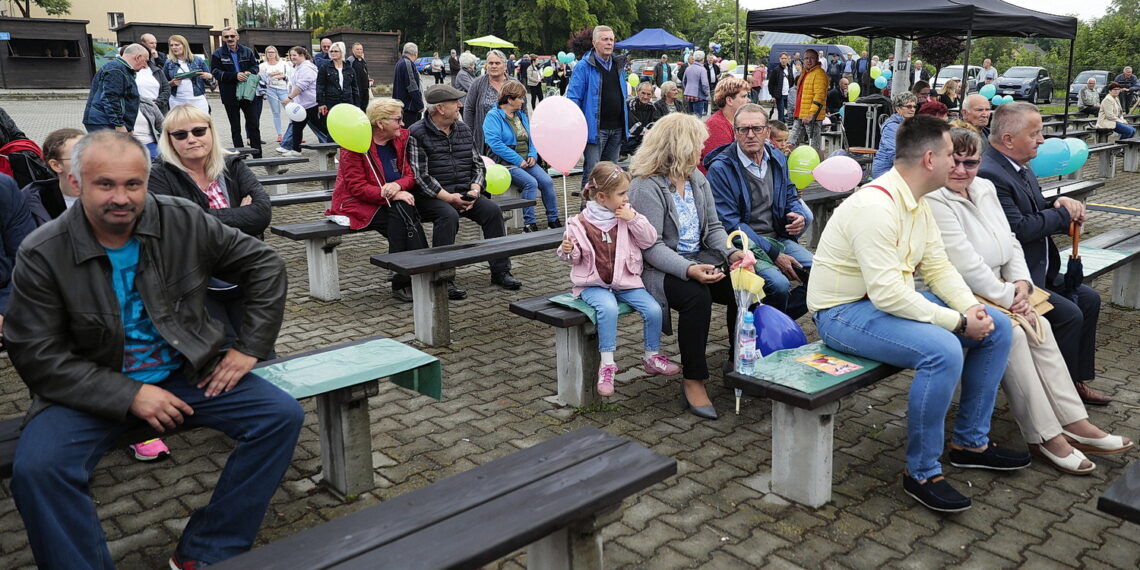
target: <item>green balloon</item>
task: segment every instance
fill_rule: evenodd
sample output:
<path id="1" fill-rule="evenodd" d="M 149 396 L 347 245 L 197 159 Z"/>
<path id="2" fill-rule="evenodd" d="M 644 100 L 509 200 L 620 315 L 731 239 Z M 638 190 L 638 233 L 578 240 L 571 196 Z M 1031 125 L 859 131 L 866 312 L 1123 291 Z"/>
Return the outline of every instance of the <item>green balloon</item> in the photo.
<path id="1" fill-rule="evenodd" d="M 788 158 L 789 178 L 795 184 L 798 189 L 802 189 L 809 185 L 814 179 L 813 171 L 820 162 L 819 156 L 817 151 L 809 146 L 805 145 L 801 145 L 791 152 Z"/>
<path id="2" fill-rule="evenodd" d="M 550 77 L 552 76 L 554 72 L 554 68 L 549 66 L 543 69 L 542 75 L 545 77 Z"/>
<path id="3" fill-rule="evenodd" d="M 345 103 L 335 105 L 329 112 L 326 121 L 328 132 L 335 142 L 344 148 L 357 153 L 366 153 L 370 149 L 372 138 L 372 128 L 365 113 L 357 106 Z"/>
<path id="4" fill-rule="evenodd" d="M 872 79 L 876 79 L 883 74 L 879 67 L 873 66 L 870 70 L 870 76 Z"/>
<path id="5" fill-rule="evenodd" d="M 502 165 L 496 164 L 487 169 L 486 180 L 486 188 L 487 192 L 493 195 L 503 194 L 510 186 L 511 180 L 511 176 L 507 168 Z"/>

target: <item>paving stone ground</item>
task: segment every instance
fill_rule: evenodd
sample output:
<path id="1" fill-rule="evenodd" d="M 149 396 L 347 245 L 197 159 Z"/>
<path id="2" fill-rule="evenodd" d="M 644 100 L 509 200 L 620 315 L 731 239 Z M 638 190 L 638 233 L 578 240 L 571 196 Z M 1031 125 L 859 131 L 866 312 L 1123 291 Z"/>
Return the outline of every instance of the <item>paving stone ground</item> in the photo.
<path id="1" fill-rule="evenodd" d="M 770 406 L 766 400 L 745 399 L 739 416 L 731 413 L 732 396 L 715 372 L 709 390 L 722 418 L 709 422 L 680 411 L 675 380 L 646 376 L 639 368 L 640 323 L 627 318 L 621 326 L 617 394 L 604 409 L 589 412 L 557 408 L 547 400 L 556 390 L 552 329 L 508 313 L 508 302 L 568 289 L 568 270 L 550 251 L 514 258 L 514 273 L 525 286 L 509 293 L 491 285 L 486 265 L 459 268 L 457 281 L 470 292 L 467 300 L 451 303 L 452 346 L 424 349 L 444 362 L 445 398 L 441 403 L 387 384 L 370 400 L 376 488 L 347 502 L 322 485 L 315 409 L 306 401 L 307 419 L 293 462 L 267 514 L 258 542 L 266 543 L 421 487 L 579 427 L 591 424 L 678 460 L 678 475 L 628 500 L 621 521 L 605 529 L 607 566 L 617 568 L 1064 568 L 1136 568 L 1140 563 L 1140 528 L 1095 511 L 1096 498 L 1138 453 L 1095 459 L 1099 469 L 1089 477 L 1066 476 L 1039 462 L 1011 475 L 947 468 L 947 476 L 975 502 L 972 510 L 952 516 L 935 515 L 901 493 L 900 477 L 904 456 L 906 395 L 911 375 L 902 373 L 844 399 L 836 420 L 833 501 L 819 510 L 788 503 L 768 492 L 771 447 Z M 163 567 L 191 510 L 205 504 L 232 446 L 225 437 L 205 429 L 168 438 L 175 457 L 159 465 L 138 464 L 124 451 L 107 454 L 95 472 L 92 490 L 116 564 L 125 569 Z M 277 348 L 282 355 L 379 334 L 414 344 L 409 306 L 392 300 L 383 272 L 367 263 L 370 255 L 387 250 L 383 239 L 372 235 L 350 235 L 339 249 L 343 300 L 325 303 L 308 298 L 303 245 L 269 234 L 266 241 L 287 260 L 290 285 L 286 317 Z M 1139 313 L 1108 303 L 1108 277 L 1094 284 L 1105 299 L 1098 339 L 1097 386 L 1117 399 L 1109 408 L 1089 408 L 1090 419 L 1108 431 L 1140 439 Z M 56 128 L 79 125 L 83 100 L 21 101 L 0 100 L 0 104 L 34 140 Z M 24 529 L 5 484 L 0 489 L 0 568 L 26 568 L 33 564 Z M 28 403 L 27 391 L 6 359 L 0 359 L 0 419 L 21 416 Z M 1119 172 L 1091 201 L 1140 207 L 1139 175 Z M 999 397 L 991 436 L 1010 445 L 1023 445 L 1003 395 Z M 1087 229 L 1089 236 L 1117 227 L 1140 229 L 1140 218 L 1092 211 Z M 715 314 L 708 351 L 715 371 L 728 355 L 723 313 Z M 275 224 L 319 219 L 321 206 L 305 205 L 274 209 Z M 489 566 L 515 570 L 526 566 L 522 551 Z M 459 240 L 478 239 L 474 225 L 463 221 Z M 215 99 L 214 117 L 228 141 L 224 112 Z M 664 350 L 677 355 L 675 337 L 664 337 Z M 268 110 L 262 119 L 262 133 L 274 133 Z M 809 318 L 799 320 L 811 340 L 817 338 Z"/>

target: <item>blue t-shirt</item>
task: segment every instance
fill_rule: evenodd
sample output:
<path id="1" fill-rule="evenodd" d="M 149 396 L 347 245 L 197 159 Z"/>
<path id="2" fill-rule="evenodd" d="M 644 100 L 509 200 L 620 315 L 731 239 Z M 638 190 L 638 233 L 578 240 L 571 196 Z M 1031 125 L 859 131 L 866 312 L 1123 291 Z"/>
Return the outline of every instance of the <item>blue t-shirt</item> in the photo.
<path id="1" fill-rule="evenodd" d="M 149 317 L 135 284 L 140 248 L 138 240 L 132 237 L 124 247 L 115 249 L 104 247 L 112 265 L 112 283 L 118 301 L 125 334 L 123 367 L 122 372 L 133 379 L 146 383 L 157 383 L 162 381 L 181 366 L 179 355 L 160 334 Z"/>
<path id="2" fill-rule="evenodd" d="M 694 200 L 692 186 L 686 181 L 684 197 L 675 191 L 671 193 L 678 216 L 679 226 L 679 238 L 676 250 L 681 253 L 693 253 L 700 250 L 701 240 L 700 220 Z"/>
<path id="3" fill-rule="evenodd" d="M 389 142 L 382 145 L 376 145 L 376 157 L 384 170 L 384 179 L 385 183 L 394 182 L 400 178 L 400 172 L 397 163 L 397 155 L 393 143 Z"/>

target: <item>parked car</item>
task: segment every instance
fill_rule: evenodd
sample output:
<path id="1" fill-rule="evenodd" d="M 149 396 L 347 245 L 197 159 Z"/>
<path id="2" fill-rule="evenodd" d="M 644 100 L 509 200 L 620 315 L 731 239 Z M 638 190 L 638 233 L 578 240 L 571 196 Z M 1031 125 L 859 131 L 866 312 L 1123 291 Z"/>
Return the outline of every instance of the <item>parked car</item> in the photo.
<path id="1" fill-rule="evenodd" d="M 430 75 L 431 71 L 431 61 L 433 58 L 433 56 L 424 56 L 418 58 L 415 63 L 417 71 L 423 74 Z"/>
<path id="2" fill-rule="evenodd" d="M 952 66 L 943 67 L 935 78 L 932 87 L 933 90 L 938 91 L 951 79 L 961 79 L 962 75 L 962 65 L 950 65 Z M 979 66 L 970 65 L 967 70 L 967 81 L 969 85 L 968 90 L 960 89 L 960 92 L 964 93 L 977 91 L 978 87 L 977 81 L 982 68 Z"/>
<path id="3" fill-rule="evenodd" d="M 657 60 L 649 59 L 635 59 L 630 64 L 630 72 L 636 75 L 640 81 L 652 81 L 654 77 L 653 73 Z"/>
<path id="4" fill-rule="evenodd" d="M 1085 87 L 1087 82 L 1090 78 L 1095 79 L 1101 100 L 1107 93 L 1107 85 L 1111 79 L 1110 72 L 1102 70 L 1087 70 L 1080 73 L 1073 81 L 1068 90 L 1068 99 L 1070 103 L 1077 103 L 1081 89 Z"/>
<path id="5" fill-rule="evenodd" d="M 1051 103 L 1054 83 L 1047 70 L 1043 67 L 1017 66 L 1008 69 L 996 79 L 997 93 L 1001 95 L 1009 95 L 1016 99 L 1026 100 L 1035 104 L 1040 101 L 1046 104 Z"/>
<path id="6" fill-rule="evenodd" d="M 744 77 L 744 66 L 741 64 L 733 68 L 727 72 L 736 77 L 751 82 L 751 73 L 757 69 L 757 64 L 752 64 L 748 65 L 748 71 L 749 77 Z"/>

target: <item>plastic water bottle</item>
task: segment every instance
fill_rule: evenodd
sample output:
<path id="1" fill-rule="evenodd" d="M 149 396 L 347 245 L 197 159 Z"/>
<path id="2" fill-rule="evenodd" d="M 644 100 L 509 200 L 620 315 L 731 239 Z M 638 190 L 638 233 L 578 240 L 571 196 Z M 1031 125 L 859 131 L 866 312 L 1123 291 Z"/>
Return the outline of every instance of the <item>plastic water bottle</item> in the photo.
<path id="1" fill-rule="evenodd" d="M 754 323 L 754 315 L 749 311 L 744 313 L 743 324 L 737 334 L 737 372 L 747 375 L 753 375 L 754 369 L 754 365 L 757 359 L 756 343 L 757 333 Z"/>

